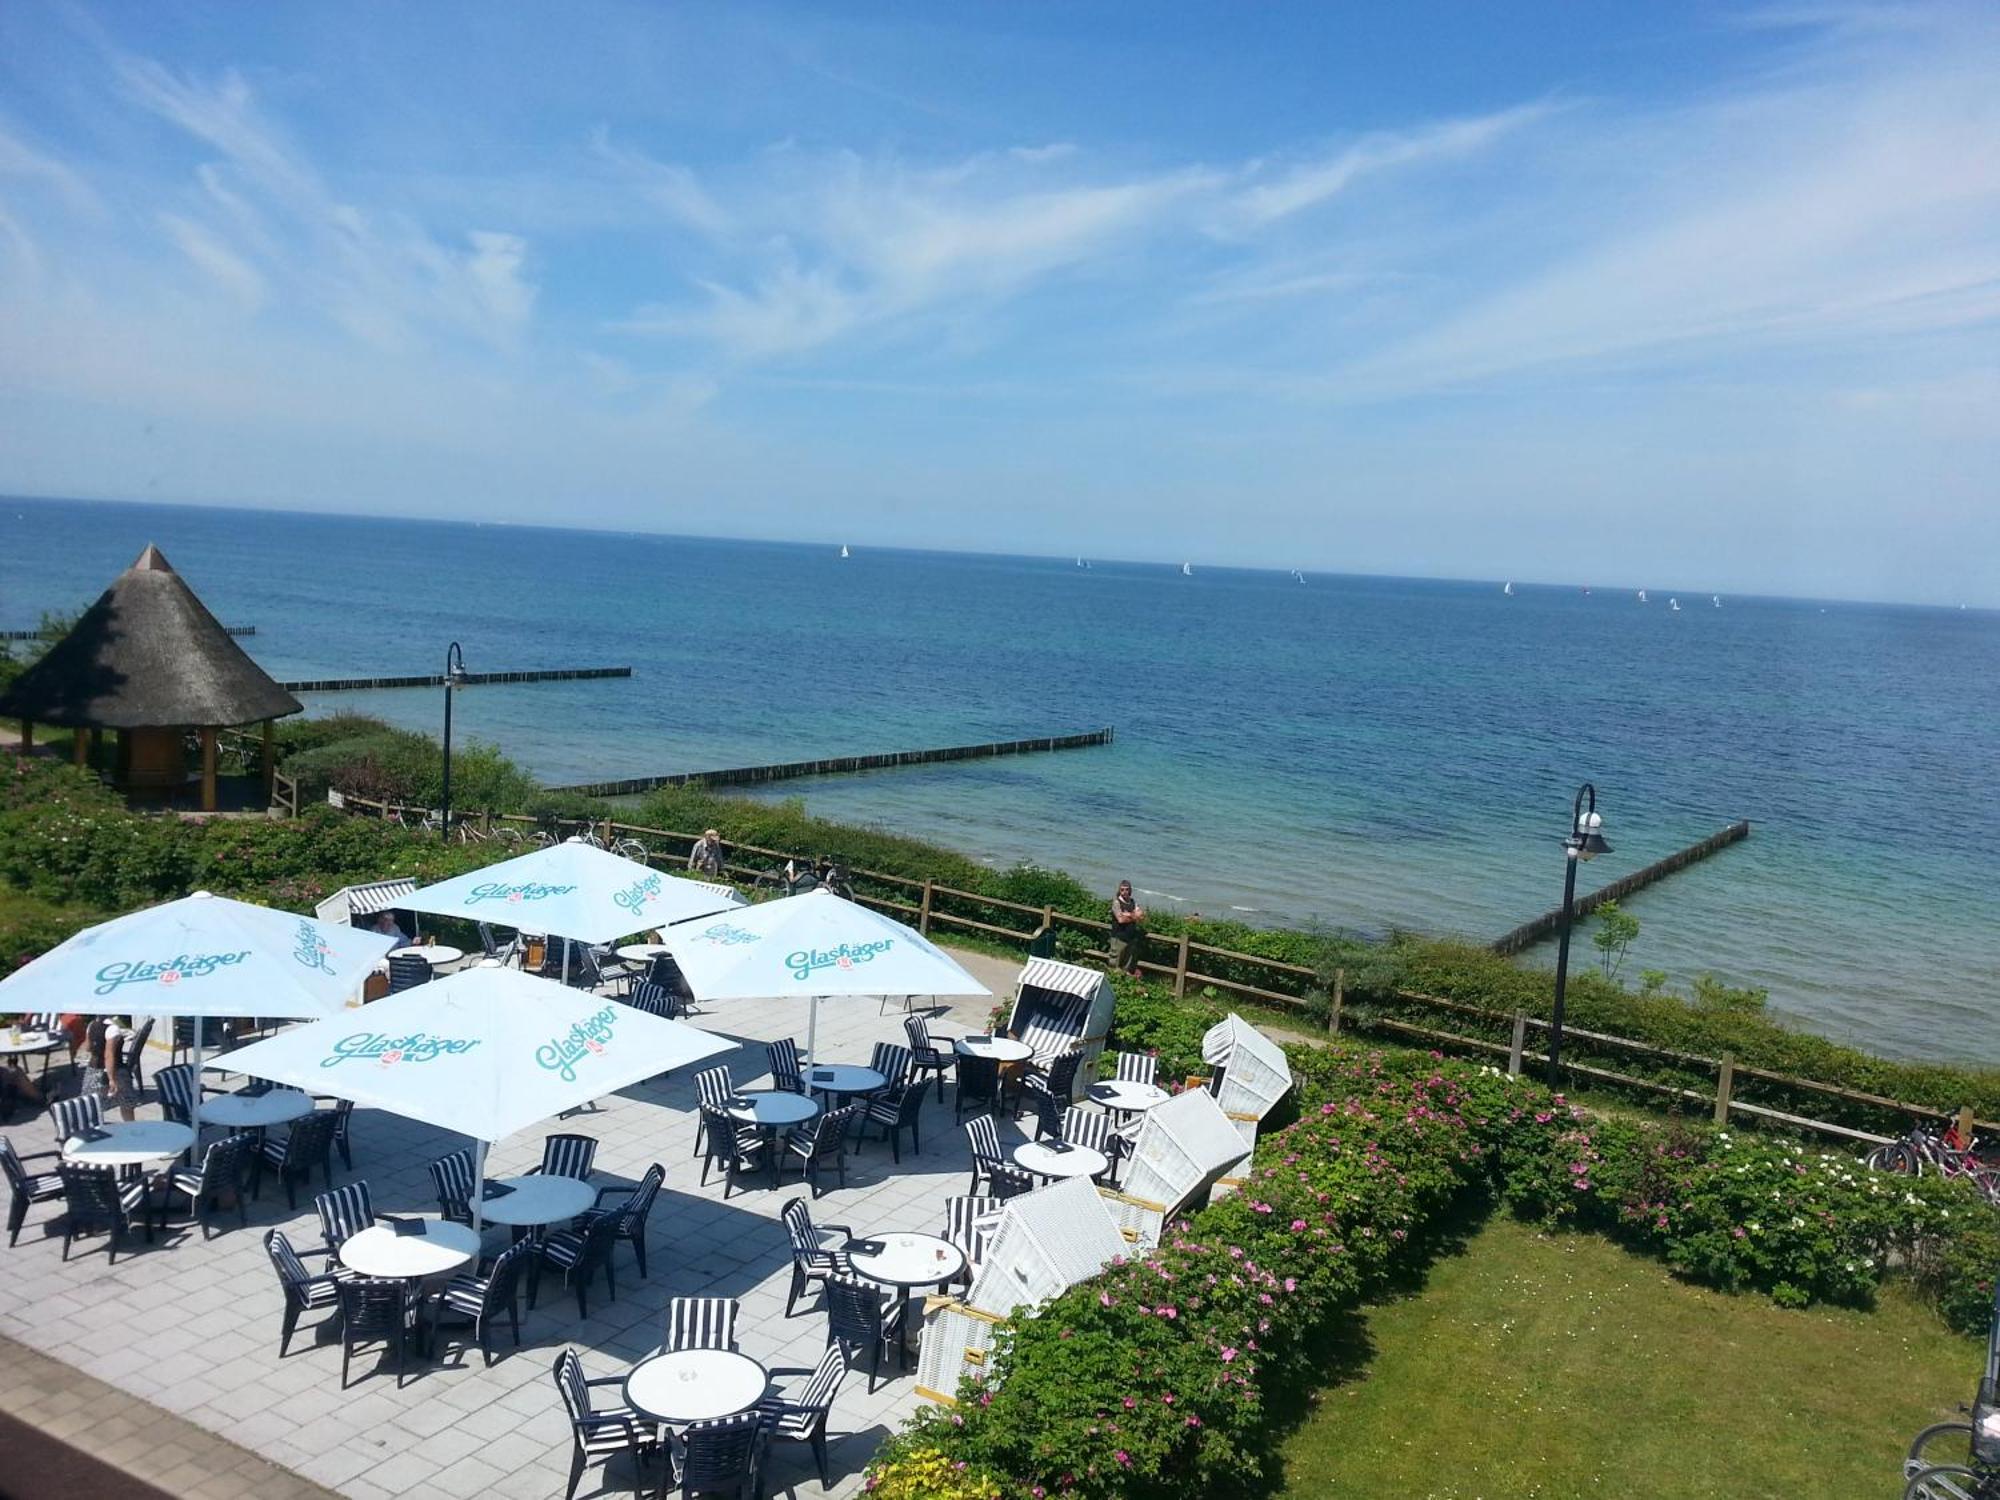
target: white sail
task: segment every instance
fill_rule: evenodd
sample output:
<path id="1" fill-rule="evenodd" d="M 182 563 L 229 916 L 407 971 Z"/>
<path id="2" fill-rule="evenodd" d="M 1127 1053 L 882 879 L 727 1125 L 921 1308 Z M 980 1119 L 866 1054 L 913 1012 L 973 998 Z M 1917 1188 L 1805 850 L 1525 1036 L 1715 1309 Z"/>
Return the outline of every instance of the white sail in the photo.
<path id="1" fill-rule="evenodd" d="M 1187 577 L 1192 577 L 1193 573 L 1192 568 L 1190 563 L 1184 561 L 1181 571 L 1182 576 Z"/>
<path id="2" fill-rule="evenodd" d="M 1638 603 L 1649 603 L 1646 590 L 1642 589 L 1637 592 Z"/>
<path id="3" fill-rule="evenodd" d="M 1680 608 L 1677 597 L 1670 597 L 1670 612 L 1679 612 Z"/>
<path id="4" fill-rule="evenodd" d="M 1719 609 L 1721 607 L 1719 595 L 1712 595 L 1712 606 Z"/>
<path id="5" fill-rule="evenodd" d="M 843 559 L 849 558 L 850 554 L 848 546 L 843 544 L 841 548 L 839 556 Z"/>
<path id="6" fill-rule="evenodd" d="M 1511 581 L 1508 581 L 1503 588 L 1503 594 L 1510 597 L 1515 593 Z"/>

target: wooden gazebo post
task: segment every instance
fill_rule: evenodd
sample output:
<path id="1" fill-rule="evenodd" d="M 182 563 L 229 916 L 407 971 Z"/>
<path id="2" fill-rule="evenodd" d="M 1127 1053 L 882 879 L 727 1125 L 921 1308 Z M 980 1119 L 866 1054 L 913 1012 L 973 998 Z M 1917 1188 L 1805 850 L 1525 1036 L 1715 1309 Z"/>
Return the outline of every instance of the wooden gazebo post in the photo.
<path id="1" fill-rule="evenodd" d="M 274 721 L 266 719 L 261 725 L 261 752 L 260 763 L 263 799 L 268 807 L 273 792 L 275 768 L 274 749 Z"/>
<path id="2" fill-rule="evenodd" d="M 213 726 L 203 726 L 200 731 L 201 759 L 201 809 L 206 812 L 216 811 L 217 799 L 216 779 L 217 769 L 217 733 Z"/>

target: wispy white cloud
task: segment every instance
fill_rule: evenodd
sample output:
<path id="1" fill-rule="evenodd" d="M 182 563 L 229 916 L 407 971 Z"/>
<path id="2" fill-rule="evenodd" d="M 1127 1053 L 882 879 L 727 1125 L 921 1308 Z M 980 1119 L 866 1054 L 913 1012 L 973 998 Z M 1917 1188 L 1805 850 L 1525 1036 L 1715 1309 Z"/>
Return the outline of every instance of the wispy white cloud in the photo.
<path id="1" fill-rule="evenodd" d="M 247 313 L 254 313 L 265 304 L 267 293 L 264 278 L 250 262 L 230 249 L 206 229 L 176 214 L 164 213 L 159 216 L 161 224 L 190 261 L 209 276 Z"/>

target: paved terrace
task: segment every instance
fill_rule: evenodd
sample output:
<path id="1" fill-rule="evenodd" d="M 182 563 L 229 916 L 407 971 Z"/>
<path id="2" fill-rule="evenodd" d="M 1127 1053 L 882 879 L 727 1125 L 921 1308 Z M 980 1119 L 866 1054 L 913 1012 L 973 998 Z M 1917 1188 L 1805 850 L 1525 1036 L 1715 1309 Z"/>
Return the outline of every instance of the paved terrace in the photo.
<path id="1" fill-rule="evenodd" d="M 115 1461 L 177 1495 L 242 1493 L 195 1483 L 205 1461 L 249 1462 L 191 1433 L 176 1441 L 156 1407 L 324 1488 L 363 1500 L 393 1495 L 561 1497 L 572 1453 L 568 1422 L 550 1375 L 556 1351 L 575 1345 L 589 1377 L 620 1375 L 662 1341 L 667 1298 L 705 1293 L 740 1299 L 739 1347 L 767 1366 L 814 1366 L 825 1346 L 825 1318 L 815 1298 L 788 1321 L 783 1315 L 791 1259 L 778 1209 L 803 1189 L 793 1176 L 776 1192 L 761 1178 L 723 1202 L 719 1180 L 700 1188 L 692 1073 L 633 1088 L 547 1126 L 597 1136 L 596 1183 L 635 1182 L 653 1160 L 665 1164 L 668 1178 L 650 1220 L 649 1280 L 640 1281 L 628 1245 L 617 1253 L 618 1297 L 605 1303 L 599 1281 L 586 1322 L 555 1272 L 545 1275 L 538 1309 L 524 1315 L 519 1352 L 499 1333 L 502 1356 L 490 1370 L 455 1349 L 396 1390 L 392 1363 L 357 1357 L 354 1384 L 342 1394 L 338 1343 L 317 1343 L 304 1325 L 284 1360 L 277 1358 L 282 1296 L 260 1240 L 266 1227 L 280 1226 L 301 1246 L 322 1242 L 307 1191 L 293 1214 L 273 1177 L 250 1208 L 250 1228 L 229 1228 L 204 1243 L 198 1230 L 176 1226 L 108 1266 L 102 1235 L 80 1241 L 64 1265 L 55 1206 L 34 1207 L 18 1247 L 0 1257 L 0 1333 L 94 1377 L 48 1399 L 74 1417 L 85 1406 L 123 1438 Z M 813 1208 L 817 1219 L 850 1224 L 857 1233 L 942 1230 L 942 1198 L 965 1190 L 969 1161 L 949 1082 L 942 1106 L 933 1091 L 925 1104 L 922 1151 L 893 1166 L 888 1145 L 872 1139 L 850 1161 L 847 1189 L 829 1188 Z M 378 1212 L 436 1212 L 426 1163 L 466 1140 L 377 1110 L 354 1115 L 354 1172 L 334 1180 L 366 1179 Z M 897 1372 L 869 1395 L 865 1369 L 850 1375 L 837 1398 L 829 1430 L 832 1495 L 853 1495 L 872 1450 L 918 1404 L 912 1374 Z M 766 1077 L 765 1040 L 807 1034 L 802 1002 L 726 1002 L 708 1005 L 690 1023 L 741 1042 L 724 1058 L 740 1084 Z M 819 1030 L 822 1060 L 866 1062 L 876 1041 L 904 1041 L 899 1004 L 883 1015 L 874 999 L 823 1002 Z M 822 1494 L 807 1445 L 775 1442 L 766 1469 L 771 1494 Z M 540 1164 L 542 1130 L 502 1141 L 489 1157 L 488 1174 L 505 1177 Z M 630 1493 L 641 1478 L 626 1459 L 587 1469 L 579 1495 Z M 984 1030 L 990 1001 L 964 1001 L 935 1015 L 940 1035 Z M 1010 994 L 1019 966 L 965 953 L 958 957 L 1003 999 Z M 7 1128 L 21 1151 L 52 1146 L 46 1115 Z"/>

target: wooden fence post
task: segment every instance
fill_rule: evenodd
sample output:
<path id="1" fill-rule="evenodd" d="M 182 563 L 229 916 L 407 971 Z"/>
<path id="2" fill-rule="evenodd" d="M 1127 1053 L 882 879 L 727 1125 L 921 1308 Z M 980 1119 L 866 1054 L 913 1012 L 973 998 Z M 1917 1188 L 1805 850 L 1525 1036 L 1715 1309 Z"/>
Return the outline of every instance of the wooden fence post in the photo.
<path id="1" fill-rule="evenodd" d="M 1051 945 L 1054 943 L 1054 926 L 1055 910 L 1052 904 L 1043 906 L 1042 913 L 1043 924 L 1042 930 L 1049 932 Z M 1032 945 L 1033 938 L 1031 935 L 1030 941 Z"/>
<path id="2" fill-rule="evenodd" d="M 1521 1010 L 1514 1013 L 1507 1071 L 1509 1078 L 1520 1076 L 1525 1045 L 1527 1026 L 1527 1014 Z"/>
<path id="3" fill-rule="evenodd" d="M 479 817 L 479 828 L 482 836 L 490 836 L 492 829 L 492 809 L 488 807 L 481 810 Z"/>
<path id="4" fill-rule="evenodd" d="M 1328 1030 L 1330 1035 L 1339 1035 L 1341 1026 L 1344 997 L 1344 968 L 1336 968 L 1328 1020 Z"/>
<path id="5" fill-rule="evenodd" d="M 1184 931 L 1179 938 L 1174 981 L 1174 994 L 1176 999 L 1185 998 L 1189 962 L 1190 936 Z"/>
<path id="6" fill-rule="evenodd" d="M 923 886 L 919 915 L 918 932 L 928 937 L 932 913 L 934 881 L 927 878 Z"/>
<path id="7" fill-rule="evenodd" d="M 613 819 L 607 815 L 603 822 L 602 833 L 602 842 L 608 848 L 613 841 Z"/>
<path id="8" fill-rule="evenodd" d="M 1971 1151 L 1975 1118 L 1973 1106 L 1965 1105 L 1959 1110 L 1957 1116 L 1957 1130 L 1961 1149 Z"/>
<path id="9" fill-rule="evenodd" d="M 1733 1053 L 1725 1052 L 1721 1058 L 1714 1120 L 1717 1125 L 1727 1125 L 1733 1086 Z"/>

